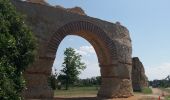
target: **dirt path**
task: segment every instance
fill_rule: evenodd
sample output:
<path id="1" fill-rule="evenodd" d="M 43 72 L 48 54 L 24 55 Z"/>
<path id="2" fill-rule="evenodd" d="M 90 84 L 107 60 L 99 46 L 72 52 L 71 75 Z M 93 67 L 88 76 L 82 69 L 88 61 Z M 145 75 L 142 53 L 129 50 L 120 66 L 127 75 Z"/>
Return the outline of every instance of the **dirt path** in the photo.
<path id="1" fill-rule="evenodd" d="M 166 95 L 168 95 L 170 94 L 165 91 L 160 90 L 162 89 L 156 88 L 152 88 L 152 92 L 154 93 L 147 95 L 139 95 L 141 96 L 141 100 L 146 100 L 155 99 L 153 100 L 157 99 L 158 100 L 158 98 L 161 98 L 159 99 L 164 100 Z"/>
<path id="2" fill-rule="evenodd" d="M 153 94 L 154 95 L 161 96 L 163 93 L 163 91 L 157 88 L 152 88 Z"/>
<path id="3" fill-rule="evenodd" d="M 163 91 L 160 89 L 156 88 L 152 88 L 153 94 L 161 96 L 165 95 L 169 95 L 169 93 L 165 91 Z"/>

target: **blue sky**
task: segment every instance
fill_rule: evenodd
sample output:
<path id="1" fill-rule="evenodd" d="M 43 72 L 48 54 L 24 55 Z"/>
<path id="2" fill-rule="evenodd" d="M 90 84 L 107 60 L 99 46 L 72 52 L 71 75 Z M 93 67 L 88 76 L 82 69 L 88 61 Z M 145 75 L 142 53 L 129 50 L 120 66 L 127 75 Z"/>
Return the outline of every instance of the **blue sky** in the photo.
<path id="1" fill-rule="evenodd" d="M 128 28 L 132 40 L 133 50 L 133 55 L 131 56 L 136 56 L 140 58 L 145 67 L 146 74 L 150 80 L 163 78 L 170 74 L 170 44 L 169 46 L 170 40 L 170 0 L 114 0 L 48 0 L 46 1 L 52 5 L 60 5 L 67 8 L 78 6 L 84 9 L 84 10 L 88 16 L 94 17 L 114 23 L 118 21 L 123 25 Z M 57 53 L 57 57 L 58 59 L 63 57 L 63 50 L 67 47 L 74 47 L 77 51 L 82 53 L 82 51 L 88 53 L 88 55 L 84 55 L 83 60 L 88 63 L 87 70 L 79 77 L 83 78 L 90 77 L 93 75 L 100 75 L 97 59 L 95 53 L 89 53 L 87 49 L 92 50 L 91 45 L 85 40 L 79 37 L 67 36 L 62 42 Z M 59 67 L 63 60 L 58 60 L 58 62 L 55 61 L 54 66 L 59 69 Z M 94 60 L 90 60 L 91 57 Z M 94 74 L 88 74 L 92 72 Z"/>

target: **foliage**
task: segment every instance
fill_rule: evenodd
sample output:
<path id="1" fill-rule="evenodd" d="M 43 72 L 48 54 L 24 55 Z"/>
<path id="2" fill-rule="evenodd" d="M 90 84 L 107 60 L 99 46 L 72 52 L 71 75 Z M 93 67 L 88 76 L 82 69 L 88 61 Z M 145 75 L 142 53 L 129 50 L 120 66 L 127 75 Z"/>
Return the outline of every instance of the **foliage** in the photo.
<path id="1" fill-rule="evenodd" d="M 170 80 L 167 80 L 163 79 L 161 80 L 157 80 L 149 81 L 149 83 L 152 87 L 156 87 L 165 88 L 170 87 Z"/>
<path id="2" fill-rule="evenodd" d="M 57 73 L 55 69 L 55 73 L 50 76 L 49 79 L 49 83 L 50 87 L 54 90 L 56 90 L 57 86 L 57 81 L 56 76 L 57 78 Z"/>
<path id="3" fill-rule="evenodd" d="M 143 88 L 142 89 L 142 93 L 147 94 L 152 94 L 152 89 L 147 87 Z"/>
<path id="4" fill-rule="evenodd" d="M 166 96 L 165 99 L 166 100 L 170 100 L 170 96 Z"/>
<path id="5" fill-rule="evenodd" d="M 93 77 L 85 79 L 79 79 L 76 84 L 78 85 L 76 86 L 100 86 L 101 84 L 101 76 L 96 76 L 98 77 Z"/>
<path id="6" fill-rule="evenodd" d="M 86 67 L 84 63 L 82 62 L 81 61 L 81 55 L 78 54 L 78 52 L 77 54 L 73 48 L 66 48 L 65 52 L 64 53 L 64 61 L 62 65 L 63 69 L 62 68 L 61 72 L 59 76 L 59 79 L 64 80 L 65 86 L 66 86 L 66 90 L 68 90 L 69 84 L 73 84 L 78 78 L 78 76 L 81 72 L 82 69 L 83 71 Z"/>
<path id="7" fill-rule="evenodd" d="M 18 13 L 16 11 L 14 7 L 9 0 L 0 0 L 0 80 L 0 100 L 17 100 L 21 99 L 21 93 L 24 87 L 24 83 L 25 83 L 24 79 L 22 76 L 22 74 L 24 70 L 34 59 L 35 49 L 36 45 L 35 44 L 35 40 L 30 30 L 24 23 L 23 17 Z"/>

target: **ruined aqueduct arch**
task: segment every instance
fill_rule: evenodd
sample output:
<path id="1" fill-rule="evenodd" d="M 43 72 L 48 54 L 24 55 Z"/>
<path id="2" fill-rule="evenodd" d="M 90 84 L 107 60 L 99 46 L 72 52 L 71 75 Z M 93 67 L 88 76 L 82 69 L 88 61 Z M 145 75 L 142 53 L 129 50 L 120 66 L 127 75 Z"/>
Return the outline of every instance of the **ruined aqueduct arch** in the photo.
<path id="1" fill-rule="evenodd" d="M 60 43 L 65 36 L 70 35 L 76 35 L 80 36 L 84 38 L 92 44 L 97 54 L 98 59 L 101 71 L 102 80 L 102 84 L 98 93 L 98 97 L 105 98 L 124 97 L 128 97 L 132 95 L 131 72 L 132 63 L 131 60 L 131 54 L 132 50 L 130 37 L 127 29 L 119 24 L 115 24 L 104 21 L 84 15 L 75 14 L 59 8 L 51 7 L 47 5 L 36 4 L 32 3 L 18 1 L 16 0 L 12 0 L 13 4 L 16 6 L 17 10 L 26 15 L 27 23 L 31 28 L 37 38 L 38 48 L 36 60 L 26 71 L 24 75 L 27 81 L 27 89 L 23 93 L 25 98 L 53 98 L 53 91 L 49 88 L 47 80 L 48 77 L 51 73 L 52 66 L 54 61 L 57 49 Z"/>

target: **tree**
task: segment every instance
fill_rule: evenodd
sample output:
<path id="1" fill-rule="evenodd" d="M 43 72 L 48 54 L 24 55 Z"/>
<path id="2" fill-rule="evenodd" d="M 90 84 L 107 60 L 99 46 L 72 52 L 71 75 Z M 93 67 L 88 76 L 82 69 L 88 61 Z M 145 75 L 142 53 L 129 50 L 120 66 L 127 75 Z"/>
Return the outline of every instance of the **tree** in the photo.
<path id="1" fill-rule="evenodd" d="M 97 77 L 93 77 L 84 79 L 79 79 L 77 82 L 78 86 L 100 86 L 101 84 L 101 76 L 95 76 Z"/>
<path id="2" fill-rule="evenodd" d="M 54 90 L 56 90 L 57 82 L 57 78 L 56 80 L 57 76 L 57 70 L 55 69 L 54 75 L 53 72 L 49 78 L 49 83 L 50 87 Z"/>
<path id="3" fill-rule="evenodd" d="M 26 25 L 24 22 L 23 16 L 17 12 L 12 4 L 9 0 L 0 0 L 0 100 L 20 100 L 21 98 L 21 93 L 24 87 L 25 82 L 23 77 L 22 74 L 26 67 L 34 60 L 35 50 L 36 45 L 35 44 L 35 39 L 30 30 Z"/>
<path id="4" fill-rule="evenodd" d="M 101 76 L 98 76 L 96 77 L 97 85 L 101 85 L 101 79 L 102 81 Z"/>
<path id="5" fill-rule="evenodd" d="M 66 48 L 66 49 L 64 53 L 64 61 L 62 65 L 63 69 L 61 71 L 60 76 L 59 74 L 60 78 L 61 78 L 65 80 L 64 83 L 65 81 L 65 87 L 67 91 L 69 87 L 69 84 L 73 84 L 78 78 L 78 76 L 81 72 L 82 69 L 83 71 L 86 67 L 84 63 L 82 61 L 81 63 L 81 58 L 82 56 L 80 54 L 76 53 L 74 49 L 72 48 Z"/>

